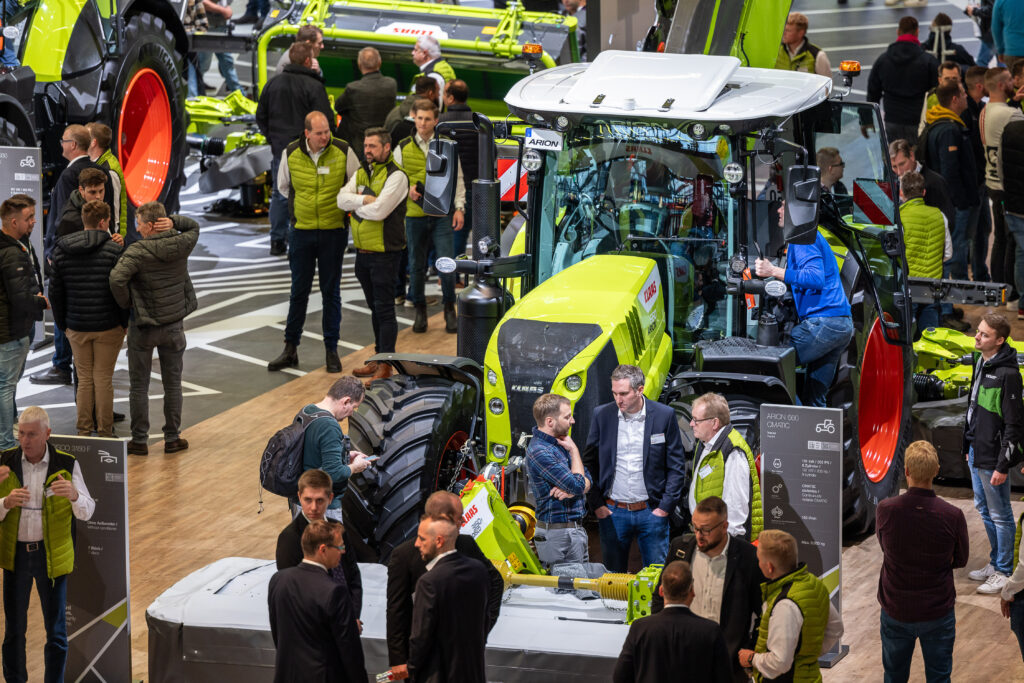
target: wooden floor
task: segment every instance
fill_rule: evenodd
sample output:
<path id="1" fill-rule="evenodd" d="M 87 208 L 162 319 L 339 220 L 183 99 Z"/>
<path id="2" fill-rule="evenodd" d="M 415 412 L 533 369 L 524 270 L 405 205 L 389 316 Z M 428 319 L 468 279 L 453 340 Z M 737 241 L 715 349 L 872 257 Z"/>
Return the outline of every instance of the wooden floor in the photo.
<path id="1" fill-rule="evenodd" d="M 183 576 L 218 559 L 233 556 L 273 558 L 277 534 L 290 521 L 282 499 L 269 495 L 262 513 L 258 514 L 257 462 L 270 434 L 288 422 L 300 406 L 320 399 L 337 376 L 318 370 L 183 431 L 191 446 L 187 452 L 164 456 L 157 445 L 148 457 L 130 457 L 128 466 L 133 670 L 136 679 L 148 680 L 146 608 L 156 597 Z M 958 632 L 953 681 L 1024 681 L 1024 666 L 1007 621 L 1000 616 L 997 598 L 974 593 L 977 584 L 966 579 L 967 569 L 956 571 Z M 850 655 L 823 676 L 828 683 L 882 680 L 878 629 L 879 609 L 875 597 L 881 556 L 874 536 L 843 551 L 844 619 Z M 430 330 L 423 335 L 400 333 L 398 351 L 455 354 L 455 337 L 444 333 L 441 314 L 430 319 Z M 971 535 L 971 560 L 968 570 L 984 565 L 989 552 L 984 530 L 965 489 L 943 489 L 941 494 L 965 510 Z M 33 596 L 28 647 L 30 681 L 42 680 L 43 630 L 37 604 Z M 371 350 L 365 349 L 342 358 L 346 372 L 361 365 Z M 918 654 L 910 680 L 924 681 Z M 1015 502 L 1015 516 L 1024 510 L 1024 503 Z M 980 312 L 970 311 L 970 317 L 975 320 Z M 1020 338 L 1024 329 L 1015 331 Z"/>

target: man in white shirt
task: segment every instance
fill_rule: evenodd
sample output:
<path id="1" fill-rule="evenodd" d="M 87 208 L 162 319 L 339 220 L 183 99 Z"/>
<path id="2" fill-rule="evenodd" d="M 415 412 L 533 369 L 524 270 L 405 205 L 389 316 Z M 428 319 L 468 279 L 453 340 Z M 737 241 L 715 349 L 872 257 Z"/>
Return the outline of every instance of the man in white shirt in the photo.
<path id="1" fill-rule="evenodd" d="M 32 583 L 36 584 L 46 627 L 47 639 L 44 651 L 45 681 L 63 680 L 68 648 L 65 616 L 67 575 L 74 569 L 73 518 L 88 520 L 94 513 L 95 503 L 89 494 L 78 461 L 69 454 L 58 450 L 48 442 L 50 431 L 49 417 L 41 407 L 28 407 L 21 415 L 18 426 L 19 447 L 4 452 L 0 462 L 3 479 L 0 483 L 0 566 L 3 570 L 5 631 L 2 649 L 3 671 L 6 680 L 27 680 L 25 647 L 28 609 Z"/>
<path id="2" fill-rule="evenodd" d="M 743 436 L 732 426 L 728 403 L 721 394 L 709 393 L 697 398 L 693 403 L 691 425 L 694 436 L 698 441 L 694 450 L 694 462 L 688 500 L 691 515 L 700 501 L 709 496 L 717 496 L 723 499 L 728 507 L 729 534 L 754 542 L 762 529 L 763 514 L 759 480 L 753 455 Z"/>

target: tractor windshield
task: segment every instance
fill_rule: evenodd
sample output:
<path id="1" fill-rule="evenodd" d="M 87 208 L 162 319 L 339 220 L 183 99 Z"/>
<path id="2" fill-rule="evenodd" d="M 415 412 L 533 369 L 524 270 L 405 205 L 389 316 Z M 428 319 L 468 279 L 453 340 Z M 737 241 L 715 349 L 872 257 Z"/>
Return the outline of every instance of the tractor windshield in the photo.
<path id="1" fill-rule="evenodd" d="M 732 160 L 729 140 L 721 136 L 699 141 L 676 128 L 665 125 L 630 122 L 598 122 L 579 126 L 566 136 L 562 151 L 546 153 L 534 239 L 535 284 L 570 266 L 596 254 L 642 255 L 657 260 L 668 307 L 669 332 L 677 349 L 689 348 L 695 340 L 725 336 L 731 325 L 732 307 L 726 304 L 727 259 L 732 250 L 732 226 L 739 210 L 722 177 L 722 168 Z"/>

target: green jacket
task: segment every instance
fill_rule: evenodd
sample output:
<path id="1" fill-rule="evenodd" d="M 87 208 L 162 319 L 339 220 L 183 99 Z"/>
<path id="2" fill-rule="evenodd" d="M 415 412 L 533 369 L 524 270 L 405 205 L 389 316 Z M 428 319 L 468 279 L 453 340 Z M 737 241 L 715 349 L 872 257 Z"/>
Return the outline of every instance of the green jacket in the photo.
<path id="1" fill-rule="evenodd" d="M 413 83 L 417 79 L 435 72 L 439 74 L 444 79 L 446 83 L 456 79 L 456 74 L 450 64 L 441 57 L 433 62 L 428 64 L 418 73 L 413 78 Z"/>
<path id="2" fill-rule="evenodd" d="M 406 214 L 406 203 L 401 203 L 382 221 L 360 219 L 354 211 L 351 216 L 353 244 L 356 248 L 376 252 L 399 251 L 405 248 L 406 243 L 404 219 Z M 356 174 L 357 185 L 368 186 L 378 198 L 392 173 L 401 172 L 392 156 L 383 164 L 374 164 L 372 170 L 372 178 L 367 174 L 365 166 L 361 166 Z"/>
<path id="3" fill-rule="evenodd" d="M 128 218 L 128 198 L 123 171 L 117 159 L 112 152 L 108 149 L 97 159 L 95 163 L 109 171 L 115 172 L 120 182 L 119 201 L 119 211 L 118 215 L 117 228 L 122 237 L 127 236 Z"/>
<path id="4" fill-rule="evenodd" d="M 73 515 L 70 500 L 61 496 L 52 495 L 44 498 L 42 514 L 43 532 L 47 566 L 47 575 L 51 580 L 70 573 L 74 567 L 74 546 L 72 536 Z M 0 525 L 0 568 L 10 571 L 14 570 L 15 553 L 21 512 L 21 508 L 11 508 Z M 0 453 L 0 465 L 6 465 L 11 471 L 6 480 L 0 484 L 0 498 L 6 497 L 11 491 L 22 486 L 22 451 L 20 446 Z M 60 475 L 70 482 L 74 469 L 75 459 L 72 455 L 56 449 L 48 443 L 49 459 L 44 486 L 48 486 Z"/>
<path id="5" fill-rule="evenodd" d="M 401 167 L 407 176 L 410 184 L 425 183 L 426 173 L 426 157 L 417 143 L 414 135 L 401 140 L 398 144 L 398 148 L 401 149 L 402 163 Z M 421 205 L 410 198 L 406 202 L 406 217 L 423 217 L 425 213 Z"/>
<path id="6" fill-rule="evenodd" d="M 904 227 L 904 235 L 909 273 L 910 277 L 919 277 L 941 279 L 945 246 L 945 225 L 942 213 L 939 209 L 926 205 L 923 198 L 918 197 L 904 202 L 900 207 L 900 217 Z"/>
<path id="7" fill-rule="evenodd" d="M 791 57 L 786 44 L 781 44 L 775 67 L 776 69 L 780 69 L 810 73 L 815 73 L 816 58 L 820 51 L 820 48 L 812 44 L 805 38 L 802 45 L 795 55 Z"/>
<path id="8" fill-rule="evenodd" d="M 755 652 L 760 653 L 767 652 L 767 642 L 770 620 L 774 607 L 780 600 L 789 599 L 797 605 L 803 617 L 803 622 L 792 667 L 788 673 L 774 680 L 785 680 L 797 683 L 820 683 L 822 679 L 818 663 L 828 622 L 830 601 L 828 591 L 823 582 L 808 572 L 806 566 L 802 564 L 797 569 L 777 579 L 762 584 L 762 592 L 765 608 L 761 618 Z M 768 680 L 755 670 L 754 677 L 757 682 Z"/>
<path id="9" fill-rule="evenodd" d="M 342 229 L 346 227 L 345 218 L 347 214 L 336 206 L 338 193 L 347 181 L 348 143 L 333 136 L 315 163 L 307 150 L 306 139 L 302 137 L 287 146 L 285 153 L 290 179 L 289 206 L 295 230 L 321 230 Z"/>
<path id="10" fill-rule="evenodd" d="M 746 539 L 752 542 L 756 540 L 763 529 L 763 510 L 761 492 L 755 459 L 747 443 L 735 428 L 723 433 L 712 446 L 712 450 L 698 461 L 698 454 L 702 452 L 704 446 L 698 443 L 695 448 L 693 472 L 694 482 L 694 498 L 697 503 L 710 496 L 722 497 L 724 486 L 725 465 L 727 457 L 738 451 L 742 453 L 746 460 L 749 468 L 750 506 L 748 513 L 749 528 Z M 711 468 L 709 473 L 702 477 L 698 474 L 707 467 Z"/>

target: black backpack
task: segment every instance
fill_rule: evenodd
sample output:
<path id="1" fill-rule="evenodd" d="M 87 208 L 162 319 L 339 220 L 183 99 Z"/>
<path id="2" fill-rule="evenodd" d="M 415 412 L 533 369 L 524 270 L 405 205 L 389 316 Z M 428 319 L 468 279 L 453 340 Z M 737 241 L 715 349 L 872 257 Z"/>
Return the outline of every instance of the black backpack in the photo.
<path id="1" fill-rule="evenodd" d="M 298 480 L 303 471 L 304 433 L 308 426 L 318 419 L 327 417 L 333 419 L 333 415 L 325 410 L 319 410 L 311 415 L 300 409 L 292 423 L 276 432 L 270 439 L 261 457 L 259 473 L 260 483 L 263 489 L 275 494 L 286 497 L 295 497 L 297 490 Z"/>

